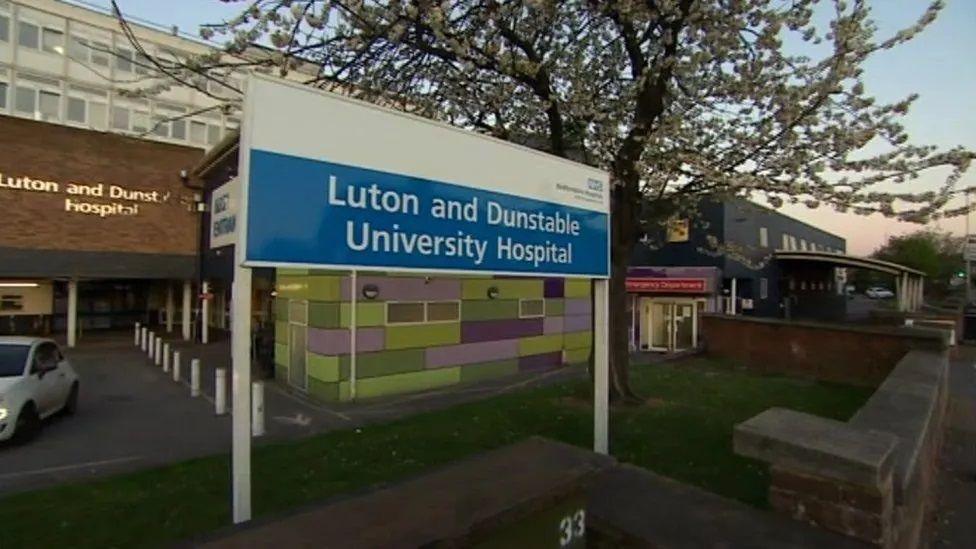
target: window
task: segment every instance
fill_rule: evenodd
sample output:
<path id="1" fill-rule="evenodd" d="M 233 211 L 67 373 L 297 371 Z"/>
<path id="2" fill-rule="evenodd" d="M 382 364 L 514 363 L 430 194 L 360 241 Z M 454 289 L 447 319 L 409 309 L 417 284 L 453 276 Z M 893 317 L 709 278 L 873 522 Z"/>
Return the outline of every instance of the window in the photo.
<path id="1" fill-rule="evenodd" d="M 798 249 L 797 244 L 797 238 L 791 235 L 789 238 L 789 249 L 792 250 L 796 250 Z"/>
<path id="2" fill-rule="evenodd" d="M 198 144 L 204 144 L 206 141 L 207 124 L 195 120 L 190 122 L 190 142 Z"/>
<path id="3" fill-rule="evenodd" d="M 10 21 L 9 16 L 0 13 L 0 41 L 5 42 L 9 42 L 9 27 Z"/>
<path id="4" fill-rule="evenodd" d="M 39 27 L 33 24 L 22 21 L 18 22 L 18 42 L 19 46 L 27 48 L 36 49 L 40 49 L 40 40 Z"/>
<path id="5" fill-rule="evenodd" d="M 42 42 L 43 50 L 49 53 L 62 54 L 64 53 L 64 32 L 55 29 L 44 28 L 42 32 Z"/>
<path id="6" fill-rule="evenodd" d="M 90 101 L 88 104 L 88 124 L 93 128 L 103 131 L 107 129 L 107 104 L 102 102 Z"/>
<path id="7" fill-rule="evenodd" d="M 82 99 L 74 97 L 69 97 L 67 101 L 67 110 L 66 117 L 68 121 L 83 124 L 87 122 L 87 115 L 86 117 L 87 106 L 86 102 Z"/>
<path id="8" fill-rule="evenodd" d="M 130 114 L 129 109 L 118 106 L 113 106 L 111 110 L 111 117 L 110 126 L 112 129 L 128 131 L 129 127 Z"/>
<path id="9" fill-rule="evenodd" d="M 8 84 L 4 82 L 0 82 L 0 109 L 8 109 L 7 101 L 8 89 Z"/>
<path id="10" fill-rule="evenodd" d="M 544 299 L 519 299 L 519 314 L 520 318 L 537 318 L 545 315 Z"/>
<path id="11" fill-rule="evenodd" d="M 8 294 L 0 296 L 0 311 L 21 311 L 24 309 L 23 300 L 23 295 L 17 294 Z"/>
<path id="12" fill-rule="evenodd" d="M 291 300 L 289 302 L 288 309 L 289 321 L 293 323 L 303 324 L 307 324 L 308 318 L 308 305 L 307 301 Z"/>
<path id="13" fill-rule="evenodd" d="M 207 128 L 207 145 L 213 145 L 220 141 L 221 133 L 220 127 L 216 125 L 210 124 Z"/>
<path id="14" fill-rule="evenodd" d="M 153 120 L 152 134 L 161 137 L 170 137 L 170 123 L 162 115 L 154 115 L 152 120 Z"/>
<path id="15" fill-rule="evenodd" d="M 432 322 L 457 322 L 460 317 L 460 303 L 456 301 L 435 301 L 431 302 L 387 302 L 387 324 L 402 324 Z"/>
<path id="16" fill-rule="evenodd" d="M 760 299 L 764 300 L 768 298 L 768 278 L 760 278 Z"/>
<path id="17" fill-rule="evenodd" d="M 768 237 L 768 229 L 765 227 L 759 227 L 759 241 L 760 247 L 765 248 L 769 246 Z"/>
<path id="18" fill-rule="evenodd" d="M 117 48 L 115 56 L 115 69 L 122 72 L 133 72 L 133 66 L 132 61 L 133 55 L 131 51 L 123 48 Z"/>
<path id="19" fill-rule="evenodd" d="M 170 122 L 171 128 L 171 137 L 174 139 L 185 140 L 187 136 L 186 123 L 186 119 L 181 119 L 177 120 L 173 120 Z"/>
<path id="20" fill-rule="evenodd" d="M 92 41 L 89 47 L 90 51 L 90 59 L 92 64 L 108 68 L 110 64 L 109 57 L 110 50 L 107 43 Z"/>
<path id="21" fill-rule="evenodd" d="M 401 302 L 397 303 L 391 302 L 387 302 L 387 324 L 412 323 L 417 323 L 424 322 L 425 316 L 425 304 L 422 302 Z"/>
<path id="22" fill-rule="evenodd" d="M 58 93 L 47 91 L 39 91 L 39 106 L 38 111 L 41 120 L 50 121 L 57 121 L 61 119 L 60 110 L 61 97 Z"/>
<path id="23" fill-rule="evenodd" d="M 808 248 L 807 242 L 806 240 L 801 238 L 800 241 L 800 249 L 807 252 Z"/>
<path id="24" fill-rule="evenodd" d="M 134 69 L 136 74 L 147 76 L 151 75 L 153 72 L 151 68 L 152 65 L 148 57 L 147 57 L 141 53 L 135 53 Z"/>
<path id="25" fill-rule="evenodd" d="M 86 39 L 71 35 L 68 46 L 68 57 L 76 61 L 88 62 L 90 50 L 88 42 Z"/>
<path id="26" fill-rule="evenodd" d="M 149 121 L 149 115 L 147 112 L 137 111 L 133 111 L 131 118 L 131 131 L 142 134 L 148 132 L 150 128 Z"/>

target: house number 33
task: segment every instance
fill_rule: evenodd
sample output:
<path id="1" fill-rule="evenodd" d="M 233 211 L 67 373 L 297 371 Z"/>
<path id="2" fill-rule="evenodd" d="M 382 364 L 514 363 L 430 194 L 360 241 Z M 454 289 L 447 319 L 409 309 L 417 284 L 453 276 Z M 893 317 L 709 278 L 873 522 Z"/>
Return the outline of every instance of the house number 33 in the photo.
<path id="1" fill-rule="evenodd" d="M 582 508 L 570 515 L 565 516 L 561 519 L 559 524 L 560 536 L 559 540 L 561 548 L 569 546 L 578 540 L 582 540 L 585 534 L 585 512 Z"/>

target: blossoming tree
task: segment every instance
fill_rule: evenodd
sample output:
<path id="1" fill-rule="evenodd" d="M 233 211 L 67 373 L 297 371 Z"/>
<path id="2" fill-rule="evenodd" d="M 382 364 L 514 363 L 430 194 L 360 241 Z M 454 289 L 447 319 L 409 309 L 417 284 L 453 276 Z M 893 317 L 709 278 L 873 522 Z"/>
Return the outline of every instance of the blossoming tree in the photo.
<path id="1" fill-rule="evenodd" d="M 960 212 L 949 207 L 960 178 L 974 155 L 963 149 L 943 150 L 912 144 L 900 122 L 916 95 L 885 105 L 868 95 L 862 80 L 864 62 L 873 55 L 911 40 L 935 19 L 943 2 L 933 2 L 913 25 L 891 36 L 877 37 L 867 0 L 513 0 L 386 0 L 249 0 L 235 19 L 201 27 L 203 38 L 224 42 L 223 52 L 165 68 L 173 78 L 186 82 L 219 77 L 242 65 L 280 73 L 299 72 L 312 84 L 535 147 L 609 170 L 612 176 L 611 378 L 616 397 L 631 397 L 627 374 L 628 350 L 625 279 L 631 251 L 652 224 L 660 224 L 704 195 L 749 196 L 777 207 L 788 202 L 866 214 L 875 213 L 915 222 Z M 270 46 L 261 56 L 247 55 L 255 42 Z M 929 183 L 921 190 L 908 185 L 923 178 Z"/>

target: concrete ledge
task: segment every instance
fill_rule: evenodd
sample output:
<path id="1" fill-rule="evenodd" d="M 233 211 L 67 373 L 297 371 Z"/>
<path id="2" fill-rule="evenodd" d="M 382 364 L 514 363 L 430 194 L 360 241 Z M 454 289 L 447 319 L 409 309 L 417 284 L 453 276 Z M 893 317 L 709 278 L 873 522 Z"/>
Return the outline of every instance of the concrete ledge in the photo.
<path id="1" fill-rule="evenodd" d="M 705 313 L 703 317 L 758 324 L 800 328 L 809 328 L 822 330 L 865 334 L 870 335 L 897 335 L 910 338 L 928 341 L 934 349 L 945 348 L 948 344 L 948 337 L 944 330 L 926 327 L 910 327 L 901 325 L 893 326 L 878 326 L 845 324 L 799 320 L 789 320 L 764 317 L 732 316 L 715 313 Z"/>
<path id="2" fill-rule="evenodd" d="M 734 427 L 734 450 L 738 454 L 768 462 L 773 465 L 800 472 L 866 486 L 876 486 L 891 474 L 893 451 L 898 441 L 895 435 L 852 427 L 846 423 L 782 408 L 772 408 Z"/>

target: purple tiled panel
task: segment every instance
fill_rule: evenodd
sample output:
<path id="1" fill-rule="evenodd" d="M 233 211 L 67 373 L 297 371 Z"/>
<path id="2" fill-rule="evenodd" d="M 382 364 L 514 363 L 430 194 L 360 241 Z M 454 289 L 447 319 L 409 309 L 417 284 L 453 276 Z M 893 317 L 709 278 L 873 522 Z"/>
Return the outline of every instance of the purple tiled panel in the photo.
<path id="1" fill-rule="evenodd" d="M 543 318 L 534 318 L 532 319 L 510 319 L 461 322 L 461 343 L 502 340 L 543 334 Z"/>
<path id="2" fill-rule="evenodd" d="M 459 300 L 461 296 L 461 279 L 444 279 L 434 278 L 429 281 L 422 277 L 398 277 L 362 276 L 357 279 L 358 291 L 357 296 L 361 301 L 365 301 L 361 293 L 363 285 L 372 284 L 378 287 L 379 293 L 374 301 L 450 300 Z M 341 282 L 341 295 L 343 300 L 350 300 L 349 292 L 351 281 L 349 277 L 344 277 Z"/>
<path id="3" fill-rule="evenodd" d="M 564 329 L 564 317 L 560 316 L 555 316 L 553 317 L 546 317 L 544 320 L 544 334 L 546 335 L 563 333 Z"/>
<path id="4" fill-rule="evenodd" d="M 544 281 L 544 298 L 560 298 L 564 297 L 565 279 L 561 278 L 546 278 Z"/>
<path id="5" fill-rule="evenodd" d="M 562 354 L 560 350 L 555 352 L 540 354 L 525 356 L 519 358 L 519 371 L 543 370 L 561 366 Z"/>
<path id="6" fill-rule="evenodd" d="M 583 331 L 589 331 L 592 327 L 591 315 L 574 315 L 564 317 L 563 327 L 563 331 L 567 333 Z"/>
<path id="7" fill-rule="evenodd" d="M 307 349 L 312 352 L 324 355 L 337 355 L 350 353 L 351 338 L 349 329 L 322 329 L 309 327 L 307 334 Z M 378 351 L 384 349 L 384 328 L 366 328 L 360 327 L 357 331 L 357 352 L 365 352 Z"/>
<path id="8" fill-rule="evenodd" d="M 565 301 L 565 307 L 564 314 L 568 316 L 573 315 L 589 315 L 592 311 L 592 305 L 589 298 L 578 298 L 580 299 L 567 298 Z"/>
<path id="9" fill-rule="evenodd" d="M 513 358 L 518 356 L 518 339 L 507 339 L 509 340 L 486 341 L 482 342 L 429 348 L 426 349 L 426 368 L 431 369 L 464 364 L 468 364 Z"/>

